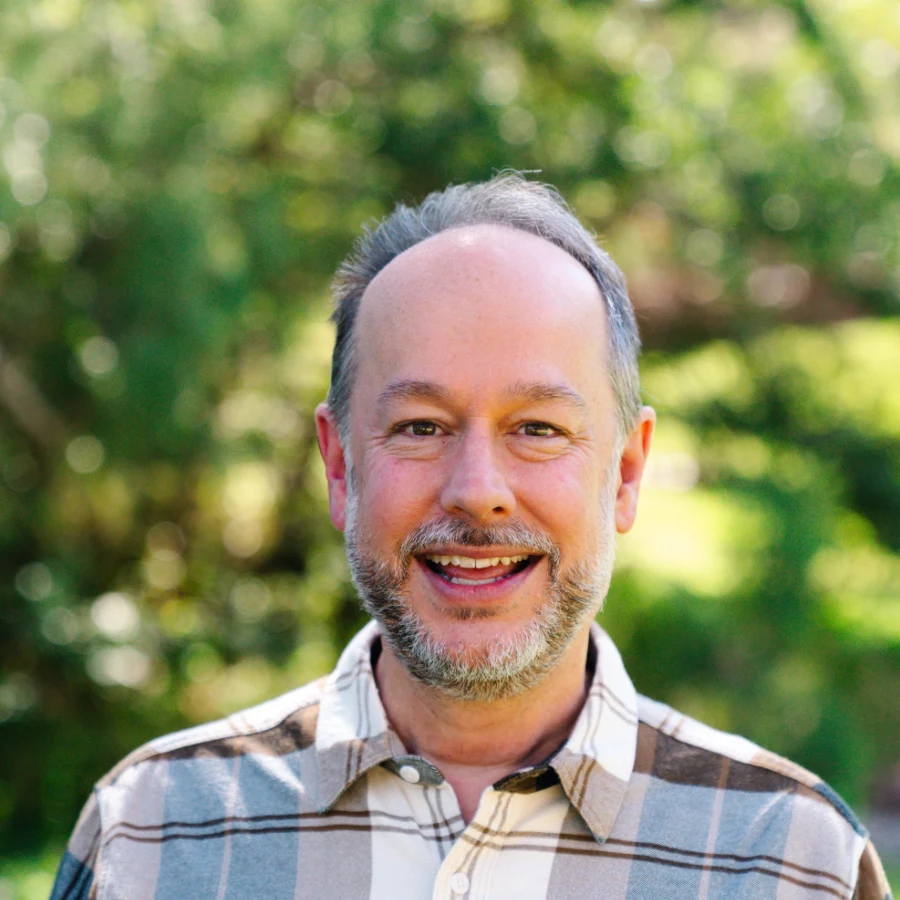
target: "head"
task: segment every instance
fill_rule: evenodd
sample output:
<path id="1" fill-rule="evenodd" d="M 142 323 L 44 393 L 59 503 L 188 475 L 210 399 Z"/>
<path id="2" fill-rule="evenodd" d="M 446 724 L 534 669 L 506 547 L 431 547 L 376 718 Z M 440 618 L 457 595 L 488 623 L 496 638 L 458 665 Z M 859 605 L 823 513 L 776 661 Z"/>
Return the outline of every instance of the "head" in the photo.
<path id="1" fill-rule="evenodd" d="M 333 286 L 335 308 L 332 319 L 336 326 L 336 339 L 332 359 L 331 384 L 327 401 L 344 439 L 347 435 L 350 401 L 356 374 L 356 350 L 360 337 L 354 332 L 361 299 L 370 283 L 391 261 L 415 245 L 445 231 L 472 225 L 498 225 L 520 230 L 550 241 L 578 261 L 595 281 L 605 304 L 608 324 L 606 354 L 607 374 L 616 397 L 617 421 L 620 438 L 630 433 L 640 410 L 638 359 L 641 341 L 622 272 L 572 212 L 563 198 L 549 185 L 529 181 L 516 172 L 505 172 L 484 183 L 459 185 L 429 194 L 417 208 L 399 204 L 390 216 L 364 232 L 351 253 L 338 270 Z"/>
<path id="2" fill-rule="evenodd" d="M 366 608 L 382 625 L 388 648 L 416 679 L 462 700 L 489 700 L 521 693 L 551 672 L 585 633 L 609 588 L 615 531 L 630 528 L 652 427 L 652 414 L 638 405 L 636 361 L 638 344 L 633 315 L 619 272 L 551 189 L 506 174 L 485 185 L 463 186 L 429 196 L 419 209 L 401 208 L 364 237 L 337 277 L 337 332 L 331 394 L 317 417 L 335 524 L 345 532 L 352 573 Z"/>

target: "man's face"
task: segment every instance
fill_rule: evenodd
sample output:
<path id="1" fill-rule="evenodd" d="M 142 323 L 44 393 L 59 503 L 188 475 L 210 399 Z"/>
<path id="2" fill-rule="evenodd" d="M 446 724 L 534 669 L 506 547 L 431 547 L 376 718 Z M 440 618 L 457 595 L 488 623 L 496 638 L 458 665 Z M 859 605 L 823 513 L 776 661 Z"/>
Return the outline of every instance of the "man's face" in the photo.
<path id="1" fill-rule="evenodd" d="M 328 410 L 320 410 L 319 425 L 335 525 L 345 529 L 353 575 L 368 610 L 382 624 L 389 646 L 415 676 L 460 698 L 487 699 L 521 692 L 557 664 L 599 608 L 609 584 L 615 527 L 629 528 L 651 425 L 628 437 L 623 458 L 618 451 L 614 397 L 605 368 L 607 338 L 604 302 L 590 274 L 563 250 L 530 234 L 500 227 L 478 226 L 441 233 L 399 256 L 376 277 L 364 294 L 355 328 L 358 367 L 351 401 L 348 455 L 340 449 Z M 638 466 L 623 463 L 630 450 L 640 449 Z"/>

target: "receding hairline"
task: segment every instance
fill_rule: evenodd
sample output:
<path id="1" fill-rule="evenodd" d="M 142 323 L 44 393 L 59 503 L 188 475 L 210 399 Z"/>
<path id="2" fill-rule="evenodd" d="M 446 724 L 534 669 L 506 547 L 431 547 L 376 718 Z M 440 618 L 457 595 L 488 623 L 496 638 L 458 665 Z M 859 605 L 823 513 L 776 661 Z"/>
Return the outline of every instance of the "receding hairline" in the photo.
<path id="1" fill-rule="evenodd" d="M 550 251 L 552 256 L 557 256 L 561 263 L 567 262 L 585 278 L 585 287 L 593 293 L 603 310 L 604 329 L 608 330 L 611 326 L 610 319 L 609 301 L 590 269 L 574 255 L 554 241 L 513 225 L 491 222 L 455 225 L 435 233 L 407 248 L 395 256 L 373 276 L 359 296 L 360 312 L 368 305 L 363 301 L 370 292 L 378 293 L 379 289 L 396 277 L 400 264 L 407 266 L 419 256 L 424 256 L 427 262 L 430 256 L 440 263 L 444 257 L 458 249 L 470 249 L 474 252 L 497 250 L 497 245 L 486 245 L 482 242 L 473 241 L 471 245 L 466 244 L 464 233 L 499 233 L 514 239 L 524 238 L 527 243 L 538 242 Z M 432 276 L 426 267 L 418 276 L 426 286 Z M 446 250 L 439 250 L 435 245 L 448 241 L 452 242 Z M 378 315 L 372 309 L 369 315 Z"/>
<path id="2" fill-rule="evenodd" d="M 464 233 L 495 233 L 512 237 L 517 236 L 523 237 L 529 242 L 536 241 L 543 245 L 554 249 L 576 263 L 590 275 L 590 270 L 574 255 L 558 243 L 549 238 L 511 224 L 488 222 L 481 223 L 460 223 L 440 230 L 413 244 L 391 258 L 375 275 L 370 282 L 374 282 L 382 273 L 392 268 L 398 261 L 417 254 L 434 252 L 435 243 L 451 240 L 458 246 L 465 245 Z"/>

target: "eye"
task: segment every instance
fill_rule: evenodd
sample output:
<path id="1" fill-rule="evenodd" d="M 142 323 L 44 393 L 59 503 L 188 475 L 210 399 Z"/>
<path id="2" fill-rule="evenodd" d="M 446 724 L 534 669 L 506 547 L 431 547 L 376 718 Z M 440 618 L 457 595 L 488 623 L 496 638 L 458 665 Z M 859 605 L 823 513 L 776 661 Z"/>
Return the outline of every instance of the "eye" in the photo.
<path id="1" fill-rule="evenodd" d="M 438 434 L 438 427 L 434 422 L 426 421 L 414 421 L 403 424 L 398 428 L 398 432 L 404 434 L 416 437 L 430 437 Z"/>
<path id="2" fill-rule="evenodd" d="M 535 437 L 542 438 L 558 436 L 561 434 L 560 430 L 550 424 L 542 422 L 528 422 L 521 426 L 521 433 L 529 437 Z"/>

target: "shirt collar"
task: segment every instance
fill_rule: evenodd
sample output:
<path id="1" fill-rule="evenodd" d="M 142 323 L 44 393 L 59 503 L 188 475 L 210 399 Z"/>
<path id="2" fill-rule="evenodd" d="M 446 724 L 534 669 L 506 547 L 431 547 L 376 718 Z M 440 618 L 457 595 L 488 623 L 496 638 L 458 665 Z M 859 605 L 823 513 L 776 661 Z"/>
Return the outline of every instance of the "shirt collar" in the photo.
<path id="1" fill-rule="evenodd" d="M 635 761 L 637 734 L 637 695 L 611 638 L 594 622 L 590 634 L 592 654 L 596 661 L 587 699 L 566 743 L 547 763 L 530 771 L 538 788 L 547 781 L 543 774 L 552 768 L 568 798 L 599 842 L 607 839 L 620 808 Z M 389 761 L 392 769 L 408 758 L 399 740 L 391 731 L 378 692 L 371 663 L 373 642 L 381 636 L 377 625 L 372 621 L 349 642 L 331 675 L 325 681 L 316 732 L 316 750 L 319 778 L 319 810 L 328 810 L 344 791 L 373 767 Z M 520 789 L 523 773 L 517 773 L 495 784 L 496 789 Z"/>
<path id="2" fill-rule="evenodd" d="M 594 673 L 586 701 L 569 738 L 550 764 L 556 771 L 566 794 L 598 841 L 606 841 L 620 809 L 635 763 L 638 724 L 637 711 L 637 695 L 616 647 L 601 627 L 594 622 L 591 629 L 591 640 L 596 656 Z"/>

